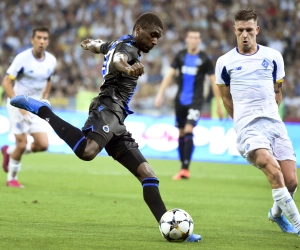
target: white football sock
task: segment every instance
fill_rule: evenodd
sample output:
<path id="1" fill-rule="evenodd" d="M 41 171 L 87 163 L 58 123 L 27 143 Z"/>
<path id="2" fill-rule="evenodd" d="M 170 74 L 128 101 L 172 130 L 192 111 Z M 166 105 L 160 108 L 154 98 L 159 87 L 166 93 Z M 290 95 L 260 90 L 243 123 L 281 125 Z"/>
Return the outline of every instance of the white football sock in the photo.
<path id="1" fill-rule="evenodd" d="M 276 189 L 272 189 L 272 195 L 274 200 L 280 208 L 282 211 L 290 221 L 294 225 L 298 232 L 300 231 L 300 217 L 299 212 L 293 199 L 285 186 L 282 188 Z"/>
<path id="2" fill-rule="evenodd" d="M 14 179 L 16 180 L 17 178 L 18 172 L 19 172 L 21 168 L 21 164 L 20 161 L 17 161 L 11 158 L 10 157 L 9 164 L 7 177 L 7 181 L 10 181 Z"/>
<path id="3" fill-rule="evenodd" d="M 276 202 L 276 200 L 273 204 L 273 206 L 271 212 L 272 216 L 275 217 L 280 217 L 282 213 L 282 211 Z M 294 192 L 290 192 L 291 197 L 294 199 L 294 196 L 297 190 L 297 187 Z"/>

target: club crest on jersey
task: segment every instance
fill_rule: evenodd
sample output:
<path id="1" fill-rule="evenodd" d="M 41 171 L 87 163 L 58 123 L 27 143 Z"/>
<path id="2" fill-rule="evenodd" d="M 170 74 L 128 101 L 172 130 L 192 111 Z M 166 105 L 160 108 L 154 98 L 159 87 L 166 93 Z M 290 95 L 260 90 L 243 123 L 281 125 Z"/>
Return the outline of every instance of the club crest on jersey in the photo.
<path id="1" fill-rule="evenodd" d="M 241 70 L 242 68 L 242 66 L 240 66 L 235 69 L 237 70 Z"/>
<path id="2" fill-rule="evenodd" d="M 264 59 L 262 63 L 262 65 L 264 68 L 268 68 L 269 64 L 265 59 Z"/>
<path id="3" fill-rule="evenodd" d="M 197 58 L 195 61 L 195 65 L 198 66 L 202 65 L 203 61 L 202 62 L 201 58 Z"/>
<path id="4" fill-rule="evenodd" d="M 108 125 L 104 125 L 103 128 L 104 132 L 108 133 L 110 130 Z"/>

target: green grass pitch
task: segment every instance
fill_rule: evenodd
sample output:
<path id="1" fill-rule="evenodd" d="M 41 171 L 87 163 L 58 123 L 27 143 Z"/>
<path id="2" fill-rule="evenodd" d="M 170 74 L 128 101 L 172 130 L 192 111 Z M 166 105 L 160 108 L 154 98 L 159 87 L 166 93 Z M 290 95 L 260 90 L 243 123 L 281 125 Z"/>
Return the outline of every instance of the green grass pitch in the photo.
<path id="1" fill-rule="evenodd" d="M 152 249 L 203 249 L 220 250 L 233 249 L 244 250 L 273 249 L 300 249 L 300 237 L 282 233 L 276 225 L 269 222 L 267 218 L 267 213 L 272 204 L 271 190 L 263 174 L 254 167 L 243 165 L 224 164 L 193 162 L 191 166 L 191 179 L 187 181 L 172 181 L 171 177 L 178 169 L 180 164 L 176 161 L 158 160 L 149 160 L 160 180 L 160 190 L 167 208 L 182 208 L 191 214 L 195 224 L 194 232 L 202 235 L 204 240 L 200 243 L 170 243 L 164 240 L 160 233 L 156 222 L 142 198 L 142 189 L 140 183 L 125 169 L 111 158 L 100 156 L 90 162 L 81 161 L 73 155 L 61 155 L 45 153 L 25 155 L 19 180 L 27 187 L 23 189 L 13 189 L 5 187 L 6 175 L 2 172 L 0 182 L 0 249 L 6 250 L 67 249 L 77 250 L 100 249 Z"/>

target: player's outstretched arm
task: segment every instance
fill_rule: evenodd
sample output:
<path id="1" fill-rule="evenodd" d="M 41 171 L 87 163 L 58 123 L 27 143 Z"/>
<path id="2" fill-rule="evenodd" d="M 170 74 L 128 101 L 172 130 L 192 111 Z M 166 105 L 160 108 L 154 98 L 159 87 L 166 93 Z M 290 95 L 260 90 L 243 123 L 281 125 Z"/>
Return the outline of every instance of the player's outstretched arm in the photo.
<path id="1" fill-rule="evenodd" d="M 219 87 L 221 95 L 222 100 L 226 110 L 231 117 L 233 118 L 233 113 L 234 109 L 233 106 L 233 102 L 232 97 L 230 91 L 230 87 L 228 86 L 220 86 L 219 84 Z"/>
<path id="2" fill-rule="evenodd" d="M 101 45 L 105 43 L 104 41 L 103 43 L 103 41 L 99 39 L 95 40 L 91 39 L 87 39 L 81 42 L 81 46 L 84 50 L 88 50 L 92 52 L 92 53 L 99 54 L 101 53 L 100 50 Z"/>
<path id="3" fill-rule="evenodd" d="M 175 69 L 171 67 L 168 72 L 163 79 L 158 92 L 156 97 L 155 102 L 154 104 L 156 108 L 159 108 L 162 104 L 164 93 L 165 91 L 172 81 L 173 77 L 175 74 Z"/>
<path id="4" fill-rule="evenodd" d="M 114 54 L 113 60 L 113 64 L 117 70 L 128 75 L 134 76 L 138 77 L 144 74 L 144 66 L 142 63 L 138 62 L 134 63 L 133 65 L 129 65 L 127 61 L 128 61 L 128 57 L 125 53 L 119 52 L 118 52 Z"/>
<path id="5" fill-rule="evenodd" d="M 274 85 L 275 98 L 276 102 L 278 104 L 278 108 L 279 107 L 282 101 L 282 85 L 283 81 L 278 81 L 280 82 L 276 82 Z"/>

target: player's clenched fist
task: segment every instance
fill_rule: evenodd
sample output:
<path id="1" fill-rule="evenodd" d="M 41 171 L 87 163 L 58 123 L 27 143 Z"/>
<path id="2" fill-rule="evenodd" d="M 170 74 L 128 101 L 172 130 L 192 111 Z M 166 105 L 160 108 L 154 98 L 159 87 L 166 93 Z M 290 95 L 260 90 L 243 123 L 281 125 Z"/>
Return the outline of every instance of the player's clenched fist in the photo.
<path id="1" fill-rule="evenodd" d="M 128 75 L 137 76 L 142 76 L 140 75 L 144 74 L 144 65 L 142 63 L 138 62 L 135 63 L 131 66 L 127 68 Z"/>

